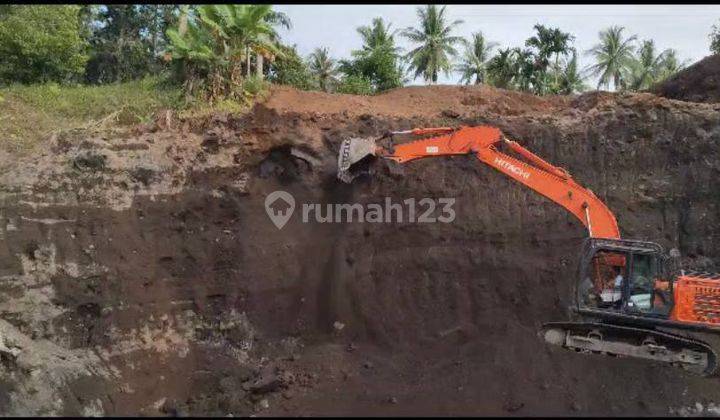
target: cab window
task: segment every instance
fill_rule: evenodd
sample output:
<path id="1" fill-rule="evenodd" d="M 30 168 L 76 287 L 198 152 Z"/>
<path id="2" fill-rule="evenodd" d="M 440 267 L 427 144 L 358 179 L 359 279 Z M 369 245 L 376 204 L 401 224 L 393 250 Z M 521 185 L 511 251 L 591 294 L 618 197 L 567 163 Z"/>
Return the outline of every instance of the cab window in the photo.
<path id="1" fill-rule="evenodd" d="M 600 250 L 592 257 L 584 271 L 584 277 L 581 282 L 578 292 L 581 304 L 587 307 L 592 308 L 615 310 L 619 310 L 622 308 L 623 286 L 624 279 L 626 278 L 627 263 L 627 257 L 625 253 L 621 252 L 605 250 Z"/>
<path id="2" fill-rule="evenodd" d="M 653 284 L 655 277 L 655 259 L 652 255 L 638 254 L 634 254 L 632 258 L 632 275 L 630 280 L 629 297 L 627 305 L 629 309 L 635 309 L 641 311 L 649 311 L 652 307 L 652 302 Z"/>
<path id="3" fill-rule="evenodd" d="M 658 266 L 658 261 L 655 255 L 647 254 L 634 254 L 632 257 L 632 275 L 630 279 L 627 306 L 628 312 L 639 312 L 657 315 L 667 315 L 671 309 L 672 299 L 670 282 L 660 278 Z"/>

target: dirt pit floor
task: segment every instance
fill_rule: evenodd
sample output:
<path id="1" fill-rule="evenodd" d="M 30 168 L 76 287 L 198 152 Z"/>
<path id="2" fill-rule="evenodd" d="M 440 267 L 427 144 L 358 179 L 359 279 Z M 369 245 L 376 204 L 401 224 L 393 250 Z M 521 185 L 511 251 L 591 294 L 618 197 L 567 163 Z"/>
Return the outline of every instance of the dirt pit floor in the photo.
<path id="1" fill-rule="evenodd" d="M 616 214 L 624 237 L 652 240 L 681 251 L 687 267 L 717 271 L 720 260 L 720 113 L 716 105 L 677 101 L 649 94 L 590 93 L 571 97 L 541 97 L 483 87 L 407 87 L 374 97 L 335 95 L 276 88 L 246 116 L 219 115 L 203 120 L 184 121 L 162 112 L 153 124 L 103 133 L 67 133 L 53 138 L 46 150 L 24 161 L 5 155 L 0 171 L 0 410 L 1 414 L 110 415 L 714 415 L 720 414 L 718 378 L 703 378 L 655 363 L 572 353 L 544 345 L 537 332 L 542 322 L 566 320 L 584 228 L 560 207 L 469 157 L 422 160 L 401 166 L 378 162 L 370 174 L 347 186 L 336 179 L 338 145 L 344 138 L 369 136 L 416 127 L 490 124 L 546 159 L 567 169 L 582 184 L 593 190 Z M 455 197 L 453 223 L 302 223 L 301 204 L 384 203 L 387 196 L 396 204 L 408 199 Z M 280 231 L 265 214 L 265 196 L 280 189 L 294 195 L 295 213 Z"/>

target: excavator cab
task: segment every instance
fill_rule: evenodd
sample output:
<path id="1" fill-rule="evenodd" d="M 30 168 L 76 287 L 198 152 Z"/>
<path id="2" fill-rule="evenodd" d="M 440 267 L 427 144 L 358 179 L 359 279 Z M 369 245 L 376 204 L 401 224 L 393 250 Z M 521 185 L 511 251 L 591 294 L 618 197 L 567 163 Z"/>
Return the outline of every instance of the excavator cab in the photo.
<path id="1" fill-rule="evenodd" d="M 660 245 L 651 242 L 615 239 L 590 238 L 584 243 L 579 266 L 579 278 L 576 289 L 576 303 L 572 308 L 578 315 L 573 321 L 544 323 L 540 333 L 547 343 L 583 353 L 594 353 L 651 360 L 671 364 L 702 375 L 713 375 L 717 366 L 717 355 L 708 344 L 684 335 L 674 334 L 656 327 L 679 328 L 687 329 L 689 325 L 678 322 L 674 314 L 678 308 L 688 307 L 695 308 L 677 297 L 681 287 L 676 274 L 666 258 Z"/>
<path id="2" fill-rule="evenodd" d="M 672 308 L 672 277 L 665 269 L 663 250 L 659 245 L 651 242 L 611 239 L 589 238 L 584 245 L 579 270 L 580 280 L 576 288 L 577 308 L 579 313 L 614 319 L 627 316 L 638 317 L 667 318 Z"/>

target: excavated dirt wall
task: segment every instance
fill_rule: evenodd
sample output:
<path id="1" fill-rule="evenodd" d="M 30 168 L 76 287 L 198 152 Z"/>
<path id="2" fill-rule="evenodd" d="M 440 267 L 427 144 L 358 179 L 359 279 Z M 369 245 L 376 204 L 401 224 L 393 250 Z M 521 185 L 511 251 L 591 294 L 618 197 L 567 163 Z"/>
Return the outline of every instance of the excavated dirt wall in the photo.
<path id="1" fill-rule="evenodd" d="M 720 113 L 711 105 L 680 102 L 645 94 L 590 93 L 577 97 L 538 97 L 482 87 L 407 87 L 372 98 L 277 89 L 245 116 L 219 116 L 203 121 L 178 121 L 166 113 L 153 124 L 125 132 L 65 135 L 53 139 L 47 151 L 26 161 L 7 160 L 0 174 L 2 189 L 0 268 L 0 362 L 0 412 L 7 414 L 80 414 L 213 415 L 394 414 L 483 415 L 715 413 L 720 397 L 716 381 L 650 363 L 575 354 L 545 346 L 536 334 L 541 322 L 564 319 L 575 277 L 577 252 L 586 234 L 580 223 L 554 204 L 469 157 L 424 160 L 401 166 L 377 162 L 371 174 L 348 186 L 335 180 L 337 147 L 344 137 L 376 136 L 388 130 L 427 126 L 492 124 L 535 152 L 566 169 L 604 200 L 616 214 L 624 237 L 653 240 L 680 250 L 688 267 L 717 270 L 720 259 L 720 197 L 716 181 L 720 172 Z M 279 231 L 265 213 L 265 196 L 278 189 L 292 193 L 297 203 L 380 203 L 415 198 L 455 197 L 456 219 L 451 223 L 301 223 L 299 212 Z"/>
<path id="2" fill-rule="evenodd" d="M 664 80 L 651 88 L 652 92 L 664 97 L 692 102 L 715 103 L 720 103 L 720 54 L 713 54 L 702 59 L 683 70 Z"/>

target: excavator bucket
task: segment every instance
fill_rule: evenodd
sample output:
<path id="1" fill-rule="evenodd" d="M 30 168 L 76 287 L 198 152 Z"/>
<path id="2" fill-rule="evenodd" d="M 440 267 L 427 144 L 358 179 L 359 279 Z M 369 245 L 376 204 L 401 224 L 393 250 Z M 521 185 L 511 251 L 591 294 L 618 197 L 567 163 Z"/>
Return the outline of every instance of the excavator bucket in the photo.
<path id="1" fill-rule="evenodd" d="M 338 158 L 338 178 L 345 183 L 349 183 L 358 176 L 363 173 L 361 166 L 361 162 L 366 162 L 369 156 L 375 156 L 376 148 L 376 140 L 372 138 L 350 138 L 343 141 L 340 146 Z"/>

